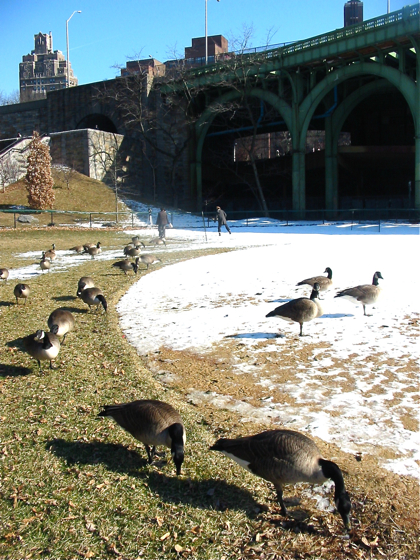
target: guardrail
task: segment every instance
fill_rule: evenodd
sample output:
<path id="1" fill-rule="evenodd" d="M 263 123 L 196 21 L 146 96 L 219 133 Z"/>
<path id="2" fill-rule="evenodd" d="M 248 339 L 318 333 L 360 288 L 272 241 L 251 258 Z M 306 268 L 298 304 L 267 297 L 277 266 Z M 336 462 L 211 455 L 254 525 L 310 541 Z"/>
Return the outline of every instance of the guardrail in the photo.
<path id="1" fill-rule="evenodd" d="M 267 218 L 262 217 L 261 211 L 231 211 L 227 210 L 229 223 L 233 223 L 233 227 L 259 227 L 271 227 L 275 224 L 289 226 L 297 225 L 303 222 L 310 223 L 337 224 L 341 223 L 360 224 L 378 224 L 380 229 L 380 224 L 384 222 L 405 223 L 420 225 L 420 209 L 410 208 L 391 208 L 365 209 L 351 209 L 328 210 L 324 209 L 300 211 L 279 209 L 271 210 Z M 113 212 L 91 212 L 48 210 L 6 209 L 0 209 L 0 228 L 13 228 L 24 227 L 29 225 L 43 227 L 50 226 L 97 228 L 102 227 L 150 227 L 150 217 L 148 212 L 125 211 Z M 190 213 L 190 215 L 198 218 L 195 222 L 191 219 L 188 229 L 202 229 L 214 226 L 215 212 Z M 169 220 L 174 227 L 185 227 L 185 213 L 174 211 L 168 211 Z M 26 216 L 29 222 L 21 222 L 18 218 Z"/>

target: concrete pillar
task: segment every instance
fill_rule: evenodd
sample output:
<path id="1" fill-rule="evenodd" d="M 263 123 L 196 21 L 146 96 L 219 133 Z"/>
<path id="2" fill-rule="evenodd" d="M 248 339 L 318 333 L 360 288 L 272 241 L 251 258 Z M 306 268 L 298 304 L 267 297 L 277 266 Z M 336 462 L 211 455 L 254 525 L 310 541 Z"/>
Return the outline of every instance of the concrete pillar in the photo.
<path id="1" fill-rule="evenodd" d="M 420 210 L 420 130 L 416 133 L 415 142 L 415 174 L 414 195 L 414 207 Z M 420 122 L 417 126 L 420 128 Z"/>
<path id="2" fill-rule="evenodd" d="M 332 127 L 332 117 L 330 116 L 325 119 L 325 206 L 328 211 L 331 211 L 329 218 L 334 219 L 334 214 L 338 208 L 338 172 L 337 149 L 337 145 Z"/>

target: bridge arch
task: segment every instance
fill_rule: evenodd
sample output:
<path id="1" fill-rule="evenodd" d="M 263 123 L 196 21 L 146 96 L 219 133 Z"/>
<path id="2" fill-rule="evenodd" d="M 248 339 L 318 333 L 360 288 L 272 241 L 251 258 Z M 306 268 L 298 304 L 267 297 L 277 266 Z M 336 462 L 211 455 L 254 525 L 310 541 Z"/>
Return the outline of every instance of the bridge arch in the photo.
<path id="1" fill-rule="evenodd" d="M 258 88 L 252 88 L 248 91 L 230 91 L 222 95 L 206 107 L 206 109 L 197 121 L 195 125 L 196 136 L 195 157 L 194 174 L 193 181 L 196 185 L 197 201 L 197 207 L 200 208 L 202 203 L 202 156 L 204 143 L 208 133 L 209 129 L 220 111 L 217 111 L 217 106 L 224 105 L 237 100 L 244 96 L 244 92 L 249 97 L 255 98 L 265 102 L 276 110 L 284 121 L 288 130 L 291 131 L 292 123 L 292 110 L 288 103 L 276 95 L 269 91 Z"/>
<path id="2" fill-rule="evenodd" d="M 94 129 L 98 129 L 107 132 L 114 133 L 118 133 L 117 128 L 111 119 L 107 116 L 101 113 L 89 113 L 79 120 L 76 126 L 76 129 L 87 129 L 85 128 Z"/>
<path id="3" fill-rule="evenodd" d="M 330 165 L 336 155 L 338 135 L 348 115 L 362 100 L 386 87 L 394 87 L 404 98 L 411 112 L 416 133 L 415 188 L 415 200 L 420 202 L 420 119 L 418 103 L 419 92 L 418 87 L 409 77 L 398 70 L 378 63 L 368 62 L 340 68 L 328 74 L 328 76 L 317 84 L 300 105 L 294 129 L 297 138 L 294 156 L 294 208 L 298 210 L 305 210 L 305 147 L 307 131 L 316 109 L 327 94 L 335 87 L 351 78 L 365 75 L 370 75 L 382 78 L 380 87 L 378 89 L 378 83 L 365 85 L 360 88 L 346 100 L 340 104 L 333 114 L 333 130 L 330 123 L 329 133 L 335 135 L 327 141 L 330 152 L 326 154 L 326 168 Z M 330 170 L 326 174 L 330 181 L 326 185 L 326 206 L 330 209 L 336 209 L 338 199 L 337 190 L 337 173 Z"/>

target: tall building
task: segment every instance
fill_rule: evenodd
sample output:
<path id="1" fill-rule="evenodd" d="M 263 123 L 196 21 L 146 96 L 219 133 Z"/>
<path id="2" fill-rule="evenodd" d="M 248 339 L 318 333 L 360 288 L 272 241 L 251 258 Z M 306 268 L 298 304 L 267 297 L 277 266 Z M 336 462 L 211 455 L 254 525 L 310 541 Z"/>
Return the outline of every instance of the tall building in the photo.
<path id="1" fill-rule="evenodd" d="M 344 6 L 344 27 L 352 25 L 363 22 L 363 2 L 359 0 L 351 0 L 346 2 Z"/>
<path id="2" fill-rule="evenodd" d="M 22 57 L 22 61 L 19 65 L 20 97 L 20 101 L 23 102 L 46 97 L 48 91 L 76 86 L 78 85 L 78 81 L 74 74 L 70 64 L 69 65 L 69 83 L 67 86 L 67 71 L 68 63 L 60 50 L 53 51 L 53 45 L 52 34 L 43 34 L 41 32 L 34 36 L 35 49 L 29 54 Z"/>

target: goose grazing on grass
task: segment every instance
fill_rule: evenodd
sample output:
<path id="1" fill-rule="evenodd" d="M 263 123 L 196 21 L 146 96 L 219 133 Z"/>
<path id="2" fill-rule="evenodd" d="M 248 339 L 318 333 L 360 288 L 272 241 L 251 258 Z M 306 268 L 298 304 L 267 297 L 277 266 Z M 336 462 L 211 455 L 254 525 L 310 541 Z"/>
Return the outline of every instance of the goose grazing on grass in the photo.
<path id="1" fill-rule="evenodd" d="M 152 463 L 156 446 L 165 446 L 171 449 L 171 454 L 176 467 L 177 476 L 181 474 L 181 468 L 184 458 L 184 448 L 186 437 L 184 426 L 180 415 L 172 406 L 167 403 L 156 400 L 140 400 L 124 404 L 105 405 L 99 416 L 111 416 L 120 426 L 131 434 L 134 438 L 143 443 L 147 452 L 149 463 Z"/>
<path id="2" fill-rule="evenodd" d="M 44 252 L 42 254 L 42 258 L 48 259 L 51 261 L 56 259 L 56 255 L 55 244 L 53 243 L 52 245 L 52 249 Z"/>
<path id="3" fill-rule="evenodd" d="M 337 509 L 341 516 L 346 529 L 350 529 L 350 519 L 351 501 L 346 491 L 342 474 L 340 468 L 334 463 L 323 458 L 316 444 L 308 437 L 298 432 L 282 429 L 265 431 L 252 436 L 233 439 L 220 439 L 209 449 L 221 452 L 250 472 L 274 484 L 283 516 L 288 514 L 283 499 L 283 486 L 287 484 L 295 484 L 299 482 L 306 482 L 312 484 L 321 484 L 328 479 L 332 479 L 335 485 L 334 501 Z"/>
<path id="4" fill-rule="evenodd" d="M 101 242 L 98 242 L 95 246 L 91 247 L 89 247 L 87 252 L 91 255 L 92 258 L 101 253 Z"/>
<path id="5" fill-rule="evenodd" d="M 323 273 L 327 273 L 327 277 L 321 276 L 317 276 L 310 278 L 305 279 L 297 283 L 298 286 L 303 285 L 308 285 L 313 288 L 315 283 L 319 284 L 321 292 L 325 291 L 332 287 L 333 282 L 332 281 L 332 271 L 330 267 L 327 267 Z"/>
<path id="6" fill-rule="evenodd" d="M 57 335 L 51 332 L 48 333 L 42 330 L 38 330 L 35 334 L 31 334 L 24 339 L 24 346 L 28 354 L 30 354 L 37 362 L 41 373 L 41 361 L 50 360 L 50 369 L 54 369 L 51 361 L 58 355 L 60 348 L 60 343 Z"/>
<path id="7" fill-rule="evenodd" d="M 83 290 L 85 289 L 94 287 L 95 285 L 93 278 L 89 277 L 81 277 L 78 282 L 77 293 L 77 297 L 80 297 Z"/>
<path id="8" fill-rule="evenodd" d="M 307 322 L 319 317 L 323 314 L 323 311 L 319 301 L 319 284 L 315 282 L 310 298 L 305 297 L 294 299 L 278 307 L 266 315 L 267 318 L 272 317 L 277 317 L 286 321 L 299 323 L 300 327 L 300 336 L 304 336 L 302 332 L 303 328 L 303 323 Z"/>
<path id="9" fill-rule="evenodd" d="M 83 302 L 88 305 L 90 310 L 92 306 L 96 306 L 96 310 L 97 312 L 101 303 L 106 313 L 107 309 L 107 303 L 105 298 L 101 290 L 95 286 L 91 288 L 86 288 L 80 292 L 80 297 Z"/>
<path id="10" fill-rule="evenodd" d="M 343 290 L 337 293 L 335 297 L 341 297 L 348 300 L 354 304 L 362 304 L 365 316 L 371 316 L 366 313 L 366 306 L 375 304 L 380 296 L 381 290 L 379 283 L 379 279 L 383 279 L 381 272 L 378 271 L 374 273 L 372 284 L 361 285 Z"/>
<path id="11" fill-rule="evenodd" d="M 46 270 L 50 271 L 51 265 L 51 260 L 45 257 L 45 252 L 43 252 L 42 255 L 42 257 L 40 261 L 40 266 L 41 270 L 45 271 Z"/>
<path id="12" fill-rule="evenodd" d="M 14 291 L 14 295 L 16 299 L 16 303 L 18 306 L 18 299 L 23 299 L 25 300 L 25 304 L 26 306 L 26 301 L 30 293 L 30 289 L 29 285 L 21 283 L 20 283 L 15 286 Z"/>
<path id="13" fill-rule="evenodd" d="M 132 262 L 128 259 L 127 259 L 113 263 L 112 267 L 118 268 L 124 272 L 126 276 L 128 271 L 133 271 L 135 275 L 136 273 L 137 275 L 138 267 L 138 263 L 136 262 Z"/>
<path id="14" fill-rule="evenodd" d="M 62 308 L 58 308 L 51 313 L 48 319 L 47 323 L 49 328 L 51 332 L 60 337 L 63 337 L 61 344 L 64 344 L 65 339 L 68 333 L 73 330 L 75 324 L 75 320 L 73 314 L 69 311 Z"/>
<path id="15" fill-rule="evenodd" d="M 6 268 L 0 268 L 0 279 L 5 281 L 6 284 L 9 276 L 9 270 Z"/>
<path id="16" fill-rule="evenodd" d="M 149 254 L 143 254 L 145 255 L 141 255 L 135 259 L 138 265 L 139 261 L 146 265 L 146 266 L 148 270 L 149 266 L 154 264 L 158 262 L 162 262 L 161 259 L 160 259 L 153 255 Z"/>

